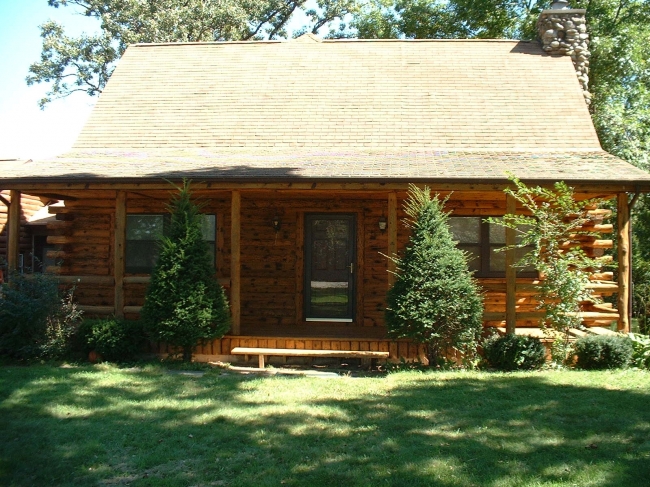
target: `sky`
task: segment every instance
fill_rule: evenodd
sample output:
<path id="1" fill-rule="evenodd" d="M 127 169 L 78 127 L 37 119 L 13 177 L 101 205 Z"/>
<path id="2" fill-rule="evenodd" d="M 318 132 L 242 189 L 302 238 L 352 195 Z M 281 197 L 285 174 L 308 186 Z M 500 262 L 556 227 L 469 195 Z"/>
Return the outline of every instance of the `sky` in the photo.
<path id="1" fill-rule="evenodd" d="M 41 43 L 39 26 L 49 19 L 57 21 L 65 26 L 66 32 L 75 36 L 82 32 L 93 33 L 98 30 L 99 23 L 94 19 L 77 14 L 73 7 L 59 8 L 48 7 L 47 0 L 0 0 L 0 159 L 15 158 L 44 159 L 66 152 L 71 147 L 89 115 L 96 100 L 80 92 L 66 99 L 54 101 L 43 110 L 38 107 L 38 100 L 44 96 L 48 86 L 43 84 L 27 87 L 25 80 L 30 65 L 40 59 Z"/>
<path id="2" fill-rule="evenodd" d="M 96 101 L 96 97 L 90 97 L 82 93 L 76 93 L 66 98 L 53 101 L 42 110 L 38 107 L 38 102 L 47 91 L 48 85 L 43 83 L 28 87 L 25 81 L 30 65 L 40 59 L 41 43 L 39 26 L 49 19 L 55 20 L 64 26 L 67 35 L 76 36 L 84 32 L 91 34 L 99 32 L 99 21 L 80 15 L 74 6 L 55 8 L 48 6 L 47 0 L 0 0 L 0 159 L 18 158 L 33 159 L 47 159 L 66 152 L 70 149 L 86 121 Z M 301 21 L 296 18 L 294 26 Z"/>

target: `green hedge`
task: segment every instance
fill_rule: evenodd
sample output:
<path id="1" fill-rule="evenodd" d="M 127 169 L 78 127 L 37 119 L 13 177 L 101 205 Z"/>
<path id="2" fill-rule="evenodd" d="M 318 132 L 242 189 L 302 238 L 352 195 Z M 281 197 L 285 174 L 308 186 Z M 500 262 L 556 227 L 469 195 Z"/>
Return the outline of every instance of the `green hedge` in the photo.
<path id="1" fill-rule="evenodd" d="M 616 335 L 593 335 L 580 338 L 575 342 L 574 347 L 575 354 L 577 358 L 576 367 L 589 370 L 623 368 L 628 366 L 631 362 L 633 353 L 633 347 L 632 342 L 628 337 Z"/>
<path id="2" fill-rule="evenodd" d="M 79 330 L 79 341 L 87 353 L 93 350 L 97 352 L 103 359 L 116 362 L 134 360 L 142 351 L 145 340 L 145 336 L 141 322 L 135 321 L 121 320 L 114 318 L 107 319 L 85 320 Z"/>
<path id="3" fill-rule="evenodd" d="M 546 350 L 544 346 L 538 338 L 526 336 L 520 336 L 512 334 L 502 336 L 496 335 L 486 340 L 483 346 L 483 354 L 486 361 L 490 367 L 503 371 L 540 369 L 544 364 L 546 357 Z"/>

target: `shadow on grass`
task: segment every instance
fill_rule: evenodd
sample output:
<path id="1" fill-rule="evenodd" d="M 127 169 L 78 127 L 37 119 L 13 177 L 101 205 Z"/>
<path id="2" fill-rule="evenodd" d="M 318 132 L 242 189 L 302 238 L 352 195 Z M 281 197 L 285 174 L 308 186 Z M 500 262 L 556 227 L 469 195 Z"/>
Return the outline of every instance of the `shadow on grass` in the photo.
<path id="1" fill-rule="evenodd" d="M 378 379 L 249 378 L 208 373 L 202 378 L 163 374 L 160 370 L 142 371 L 34 368 L 0 368 L 0 434 L 0 485 L 361 485 L 438 485 L 442 486 L 489 485 L 572 485 L 625 486 L 646 485 L 650 474 L 650 423 L 648 377 L 640 382 L 644 389 L 599 387 L 572 383 L 571 373 L 562 373 L 566 380 L 549 382 L 550 375 L 427 375 L 407 374 Z M 601 373 L 602 383 L 620 376 Z"/>

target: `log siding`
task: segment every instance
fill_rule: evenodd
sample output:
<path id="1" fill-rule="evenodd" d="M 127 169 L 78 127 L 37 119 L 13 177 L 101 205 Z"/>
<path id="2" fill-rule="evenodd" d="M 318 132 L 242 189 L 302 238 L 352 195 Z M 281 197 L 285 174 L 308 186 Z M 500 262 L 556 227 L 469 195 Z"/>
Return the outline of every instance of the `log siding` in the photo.
<path id="1" fill-rule="evenodd" d="M 389 262 L 384 255 L 402 251 L 408 243 L 409 233 L 403 223 L 405 191 L 348 191 L 328 192 L 257 190 L 224 191 L 201 188 L 194 195 L 207 203 L 203 212 L 217 215 L 217 244 L 216 275 L 225 287 L 232 305 L 239 302 L 239 328 L 232 327 L 230 341 L 241 337 L 238 346 L 264 346 L 262 336 L 269 340 L 288 340 L 288 344 L 265 345 L 284 349 L 309 340 L 311 347 L 363 346 L 370 350 L 390 346 L 384 325 L 386 291 L 390 284 Z M 123 238 L 118 194 L 124 194 L 125 215 L 163 213 L 171 192 L 143 188 L 137 191 L 106 191 L 99 197 L 74 199 L 66 202 L 66 206 L 52 208 L 58 219 L 49 224 L 48 242 L 58 246 L 49 256 L 58 258 L 61 265 L 48 270 L 58 272 L 66 281 L 75 281 L 77 298 L 88 314 L 121 314 L 128 319 L 136 318 L 144 301 L 148 275 L 119 273 L 124 259 L 118 247 Z M 303 315 L 304 217 L 306 213 L 355 213 L 357 221 L 357 310 L 353 323 L 332 323 L 306 322 Z M 507 277 L 478 279 L 484 290 L 485 326 L 536 327 L 540 314 L 536 309 L 534 279 L 518 277 L 513 282 L 510 273 Z M 506 198 L 502 191 L 440 191 L 442 197 L 449 196 L 446 208 L 455 216 L 498 216 L 506 213 Z M 618 319 L 617 311 L 604 305 L 594 306 L 585 305 L 584 323 L 588 326 L 604 326 Z M 610 271 L 592 275 L 594 289 L 601 296 L 619 291 Z M 585 239 L 581 244 L 589 256 L 603 256 L 612 241 L 594 237 Z M 612 232 L 608 210 L 593 209 L 591 228 L 606 233 Z M 278 216 L 282 223 L 278 232 L 272 226 L 273 216 Z M 387 229 L 380 229 L 378 223 L 381 218 L 387 219 Z M 417 355 L 398 347 L 394 353 L 407 353 L 411 358 Z M 239 300 L 233 293 L 233 281 L 239 289 Z M 239 233 L 233 227 L 232 220 L 239 221 Z M 233 265 L 239 267 L 239 275 L 232 271 Z M 609 198 L 616 194 L 598 194 Z M 221 354 L 225 342 L 218 345 Z M 593 197 L 590 192 L 579 197 Z M 232 245 L 237 238 L 240 245 Z"/>

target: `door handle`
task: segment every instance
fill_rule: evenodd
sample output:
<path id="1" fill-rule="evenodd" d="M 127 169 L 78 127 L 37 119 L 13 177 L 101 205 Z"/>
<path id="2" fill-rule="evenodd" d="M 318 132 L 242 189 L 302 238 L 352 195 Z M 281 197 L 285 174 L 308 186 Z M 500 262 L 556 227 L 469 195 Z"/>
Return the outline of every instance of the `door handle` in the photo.
<path id="1" fill-rule="evenodd" d="M 350 263 L 348 267 L 350 271 L 350 274 L 353 274 L 354 272 L 354 263 Z"/>

